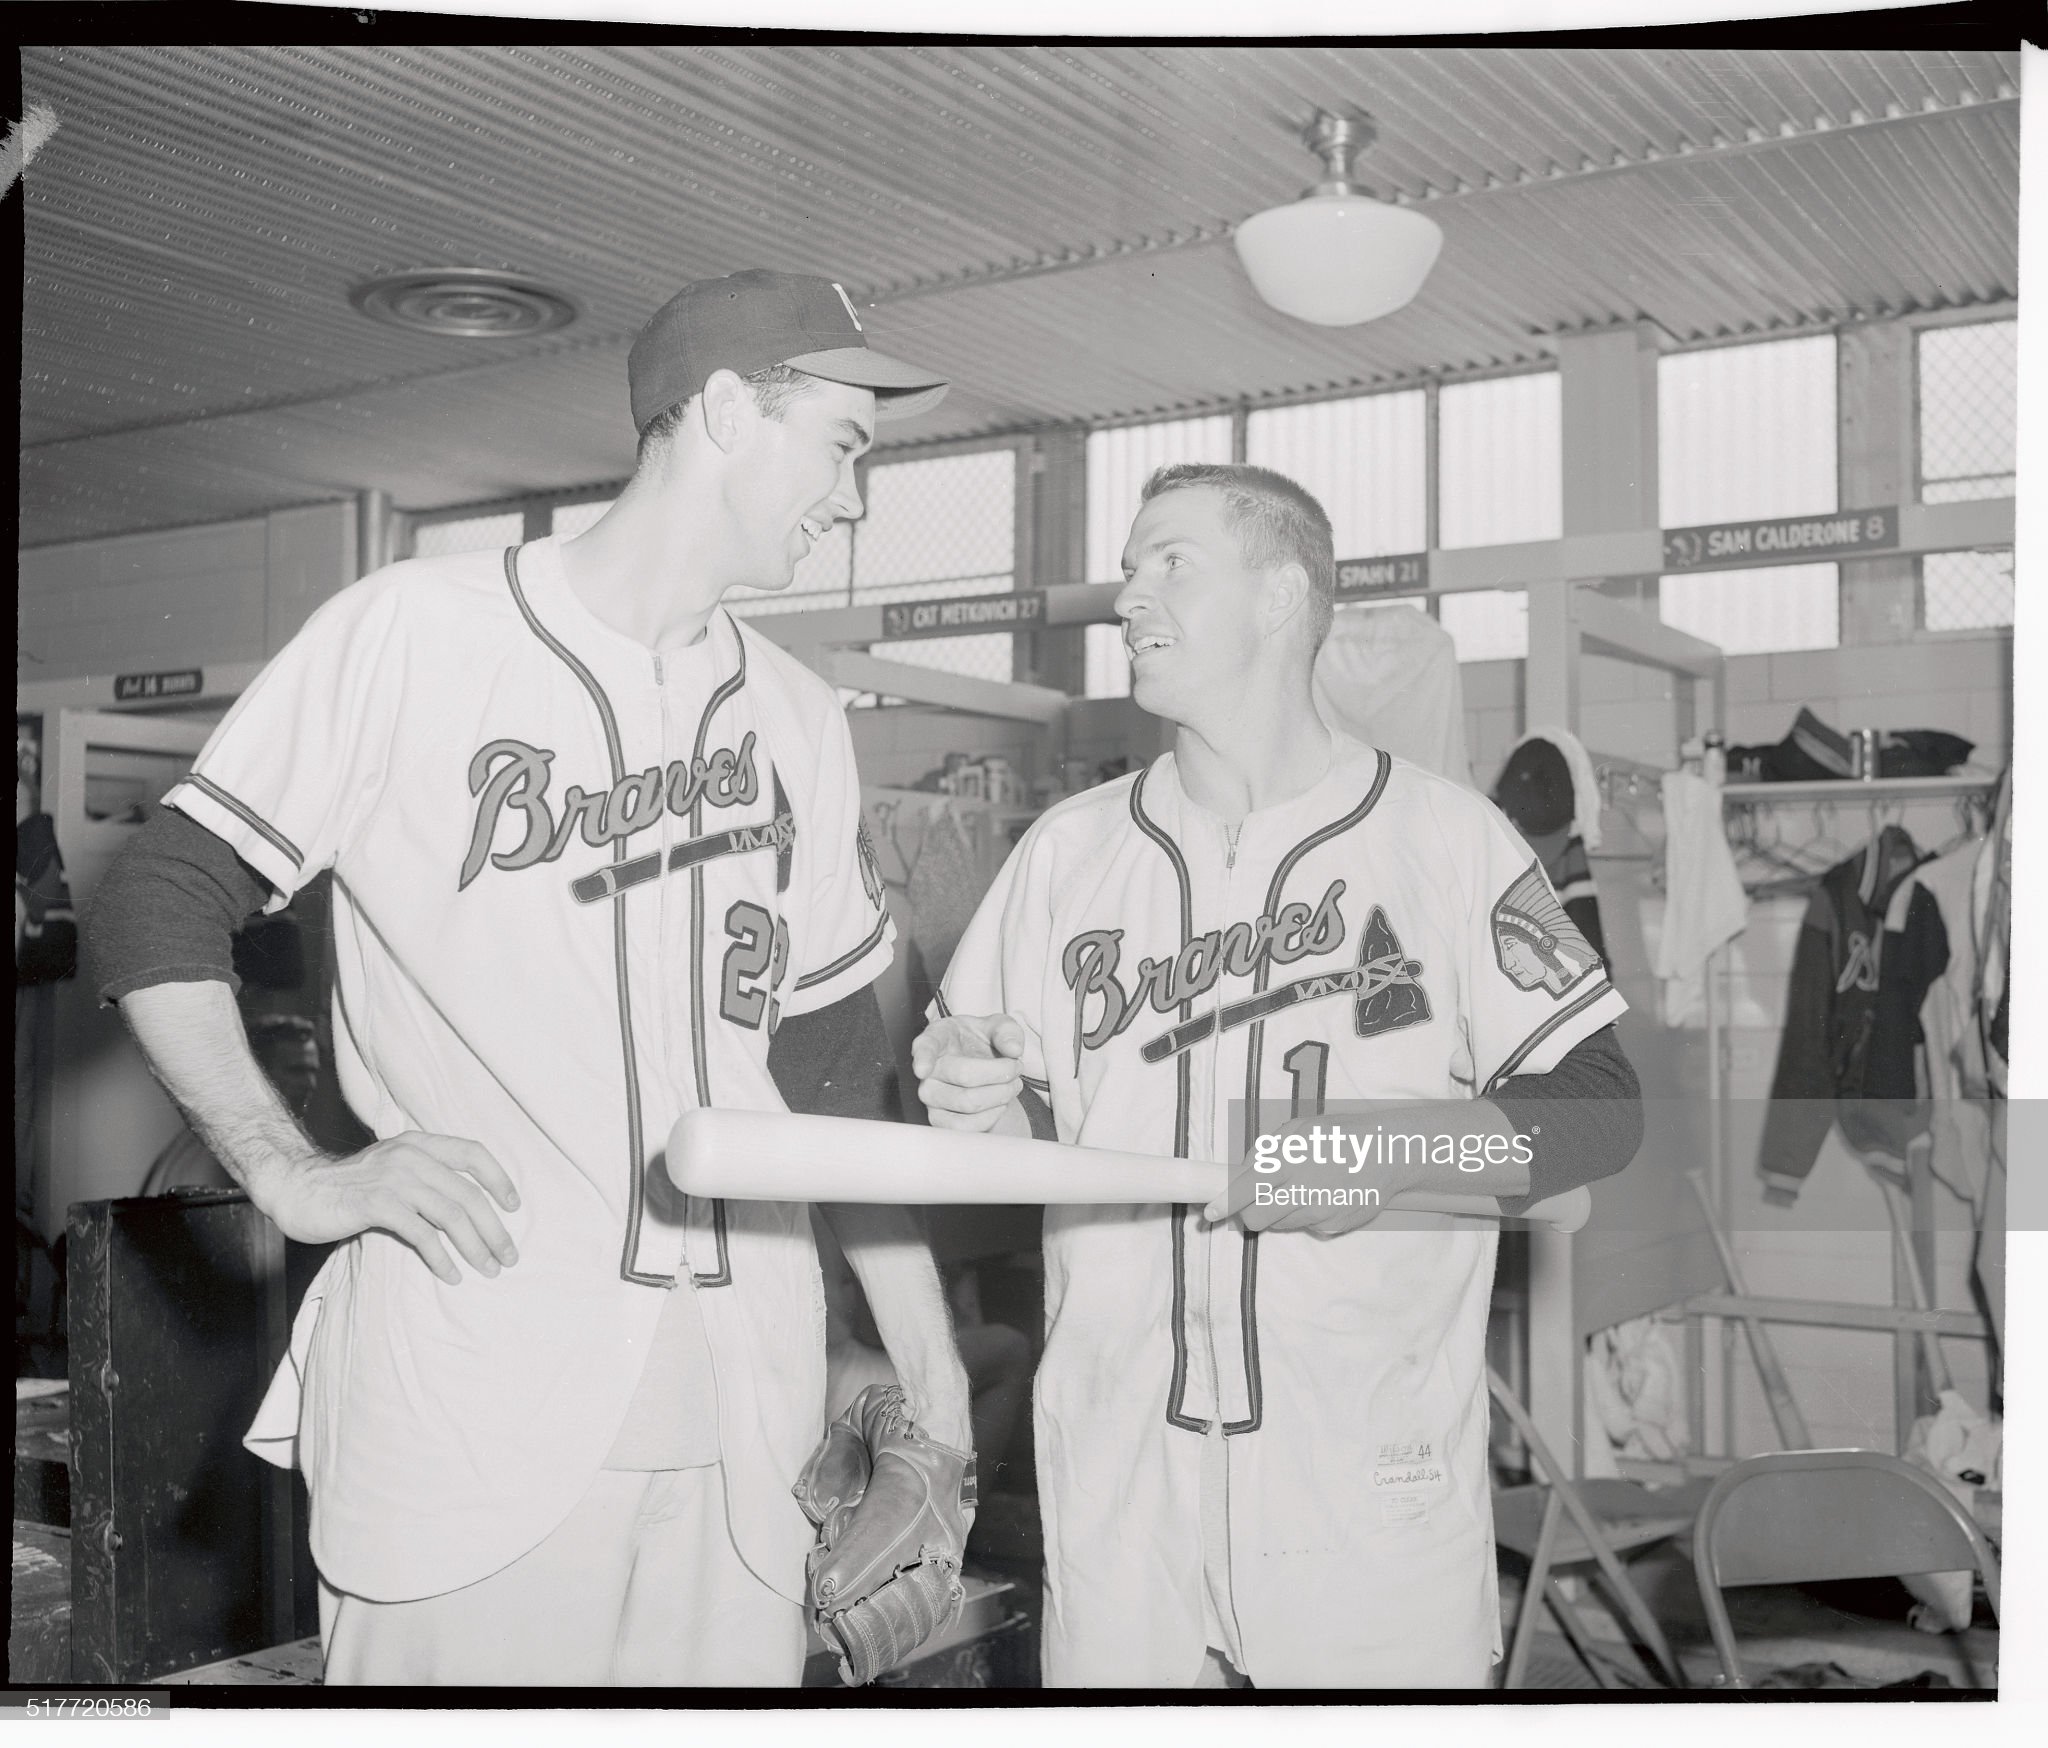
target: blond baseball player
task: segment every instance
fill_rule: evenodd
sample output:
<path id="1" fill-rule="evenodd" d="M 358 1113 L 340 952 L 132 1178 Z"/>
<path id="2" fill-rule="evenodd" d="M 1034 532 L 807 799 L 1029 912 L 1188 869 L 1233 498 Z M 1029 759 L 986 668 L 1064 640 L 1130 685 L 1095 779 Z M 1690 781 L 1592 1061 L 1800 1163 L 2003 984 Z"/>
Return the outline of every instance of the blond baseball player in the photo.
<path id="1" fill-rule="evenodd" d="M 686 287 L 649 322 L 628 367 L 641 463 L 619 500 L 585 535 L 385 568 L 336 596 L 247 690 L 102 895 L 94 923 L 103 985 L 206 1142 L 289 1236 L 342 1242 L 312 1285 L 250 1445 L 307 1471 L 329 1682 L 793 1683 L 802 1671 L 804 1558 L 814 1536 L 790 1490 L 824 1425 L 824 1305 L 807 1208 L 782 1203 L 685 1201 L 669 1190 L 658 1152 L 681 1111 L 706 1104 L 879 1116 L 890 1053 L 870 986 L 892 952 L 881 884 L 862 840 L 850 736 L 832 689 L 718 606 L 733 585 L 778 588 L 835 521 L 861 512 L 852 466 L 881 418 L 918 410 L 944 390 L 932 374 L 870 351 L 846 294 L 827 280 L 750 272 Z M 275 908 L 321 869 L 334 870 L 335 1034 L 343 1092 L 379 1141 L 346 1160 L 321 1157 L 260 1079 L 234 1025 L 226 933 L 256 901 Z M 949 1445 L 968 1446 L 967 1396 L 934 1268 L 900 1210 L 830 1210 L 923 1427 Z"/>
<path id="2" fill-rule="evenodd" d="M 1335 575 L 1327 518 L 1294 482 L 1256 468 L 1182 466 L 1154 476 L 1126 546 L 1122 615 L 1138 703 L 1178 725 L 1174 749 L 1145 771 L 1057 805 L 1025 835 L 961 942 L 913 1060 L 935 1125 L 1052 1133 L 1068 1143 L 1244 1164 L 1217 1207 L 1050 1207 L 1046 1214 L 1046 1347 L 1036 1386 L 1038 1464 L 1047 1564 L 1044 1677 L 1059 1685 L 1479 1685 L 1499 1647 L 1488 1481 L 1483 1343 L 1498 1225 L 1258 1194 L 1328 1184 L 1544 1196 L 1625 1165 L 1640 1136 L 1635 1082 L 1608 1029 L 1624 1005 L 1520 841 L 1492 806 L 1467 791 L 1324 728 L 1310 701 L 1312 657 L 1330 620 Z M 1325 1106 L 1363 1100 L 1402 1102 L 1376 1126 L 1445 1137 L 1450 1148 L 1329 1167 L 1337 1142 L 1314 1135 Z M 1305 1169 L 1264 1171 L 1292 1137 Z"/>

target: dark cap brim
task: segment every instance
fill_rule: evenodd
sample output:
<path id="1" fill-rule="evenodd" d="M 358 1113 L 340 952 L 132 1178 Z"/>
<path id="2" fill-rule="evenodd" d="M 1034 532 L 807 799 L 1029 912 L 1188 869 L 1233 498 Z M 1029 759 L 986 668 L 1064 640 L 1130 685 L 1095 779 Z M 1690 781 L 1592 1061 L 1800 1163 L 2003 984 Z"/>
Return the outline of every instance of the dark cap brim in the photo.
<path id="1" fill-rule="evenodd" d="M 926 369 L 863 347 L 847 347 L 793 356 L 781 361 L 784 365 L 830 381 L 871 389 L 877 394 L 877 419 L 902 419 L 927 411 L 941 402 L 951 384 Z"/>

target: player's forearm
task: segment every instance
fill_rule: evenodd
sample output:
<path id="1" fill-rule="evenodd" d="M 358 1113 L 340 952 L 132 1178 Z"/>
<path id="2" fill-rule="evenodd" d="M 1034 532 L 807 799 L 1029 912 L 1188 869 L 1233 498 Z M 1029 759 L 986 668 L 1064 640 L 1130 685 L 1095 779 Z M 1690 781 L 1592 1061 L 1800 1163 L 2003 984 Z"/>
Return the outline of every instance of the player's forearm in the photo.
<path id="1" fill-rule="evenodd" d="M 129 992 L 120 1003 L 121 1011 L 154 1073 L 204 1142 L 261 1209 L 269 1210 L 272 1191 L 281 1181 L 327 1158 L 307 1137 L 251 1055 L 233 993 L 224 982 L 163 982 Z"/>
<path id="2" fill-rule="evenodd" d="M 918 1215 L 910 1208 L 880 1204 L 834 1204 L 820 1208 L 860 1282 L 885 1349 L 909 1395 L 923 1430 L 943 1443 L 966 1449 L 971 1442 L 968 1381 L 954 1342 L 944 1292 Z"/>

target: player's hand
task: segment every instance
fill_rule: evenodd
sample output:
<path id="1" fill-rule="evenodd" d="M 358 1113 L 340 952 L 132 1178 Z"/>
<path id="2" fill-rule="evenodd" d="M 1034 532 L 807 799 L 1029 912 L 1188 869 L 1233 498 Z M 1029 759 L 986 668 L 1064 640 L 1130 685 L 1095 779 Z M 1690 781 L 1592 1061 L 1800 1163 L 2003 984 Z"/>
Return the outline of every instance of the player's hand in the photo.
<path id="1" fill-rule="evenodd" d="M 1205 1218 L 1214 1221 L 1235 1217 L 1250 1231 L 1310 1231 L 1326 1237 L 1371 1226 L 1407 1182 L 1390 1183 L 1388 1173 L 1355 1173 L 1332 1155 L 1320 1164 L 1312 1158 L 1297 1162 L 1283 1160 L 1277 1169 L 1258 1170 L 1256 1148 L 1234 1168 L 1224 1193 L 1204 1208 Z M 1314 1126 L 1331 1127 L 1330 1119 L 1298 1118 L 1283 1125 L 1267 1140 L 1284 1142 L 1291 1135 L 1309 1136 Z"/>
<path id="2" fill-rule="evenodd" d="M 516 1210 L 520 1200 L 509 1176 L 487 1150 L 472 1140 L 408 1131 L 339 1160 L 316 1160 L 284 1169 L 251 1186 L 252 1198 L 288 1237 L 307 1243 L 346 1240 L 372 1228 L 388 1231 L 412 1247 L 437 1277 L 453 1286 L 464 1278 L 443 1244 L 444 1238 L 470 1267 L 489 1277 L 518 1261 L 518 1252 L 496 1209 Z"/>
<path id="3" fill-rule="evenodd" d="M 981 1016 L 948 1016 L 932 1023 L 912 1044 L 912 1068 L 919 1078 L 918 1091 L 934 1127 L 981 1134 L 994 1129 L 1023 1089 L 1020 1061 L 1027 1043 L 1023 1025 L 1011 1016 L 997 1014 Z"/>

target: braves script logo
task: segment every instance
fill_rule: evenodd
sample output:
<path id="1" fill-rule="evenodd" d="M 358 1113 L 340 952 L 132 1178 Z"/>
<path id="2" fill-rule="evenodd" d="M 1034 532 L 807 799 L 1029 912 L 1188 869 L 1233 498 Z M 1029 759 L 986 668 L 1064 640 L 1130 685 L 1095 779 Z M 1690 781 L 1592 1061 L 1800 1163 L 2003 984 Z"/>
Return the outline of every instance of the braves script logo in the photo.
<path id="1" fill-rule="evenodd" d="M 1603 962 L 1582 936 L 1553 893 L 1534 861 L 1509 887 L 1494 906 L 1490 919 L 1498 967 L 1523 991 L 1545 988 L 1555 998 L 1560 998 Z"/>
<path id="2" fill-rule="evenodd" d="M 1289 902 L 1274 913 L 1195 937 L 1172 956 L 1140 960 L 1130 990 L 1118 978 L 1123 929 L 1087 930 L 1070 939 L 1061 956 L 1062 976 L 1075 995 L 1075 1061 L 1084 1049 L 1098 1049 L 1128 1028 L 1146 1006 L 1163 1016 L 1212 989 L 1226 970 L 1234 977 L 1253 976 L 1262 965 L 1287 965 L 1310 954 L 1331 954 L 1342 944 L 1347 929 L 1337 903 L 1346 883 L 1334 880 L 1313 910 L 1305 903 Z M 1100 1001 L 1092 1024 L 1086 1017 L 1090 1003 Z"/>
<path id="3" fill-rule="evenodd" d="M 1358 962 L 1354 967 L 1318 972 L 1207 1011 L 1146 1042 L 1139 1053 L 1146 1063 L 1161 1062 L 1212 1036 L 1264 1019 L 1295 1005 L 1342 996 L 1355 996 L 1355 1024 L 1358 1037 L 1367 1038 L 1429 1020 L 1432 1011 L 1421 979 L 1422 962 L 1407 958 L 1381 906 L 1374 907 L 1361 934 Z M 1337 942 L 1341 944 L 1341 917 Z"/>
<path id="4" fill-rule="evenodd" d="M 720 748 L 707 758 L 679 759 L 623 778 L 607 791 L 591 792 L 573 784 L 563 793 L 559 819 L 546 801 L 554 753 L 508 737 L 490 742 L 475 754 L 468 769 L 469 792 L 480 797 L 470 842 L 457 889 L 466 888 L 488 863 L 508 872 L 558 860 L 574 838 L 599 849 L 657 823 L 665 810 L 685 819 L 700 800 L 720 808 L 751 805 L 760 790 L 754 755 L 755 734 L 748 732 L 737 750 Z M 525 818 L 525 834 L 515 850 L 492 852 L 501 817 L 509 810 Z"/>

